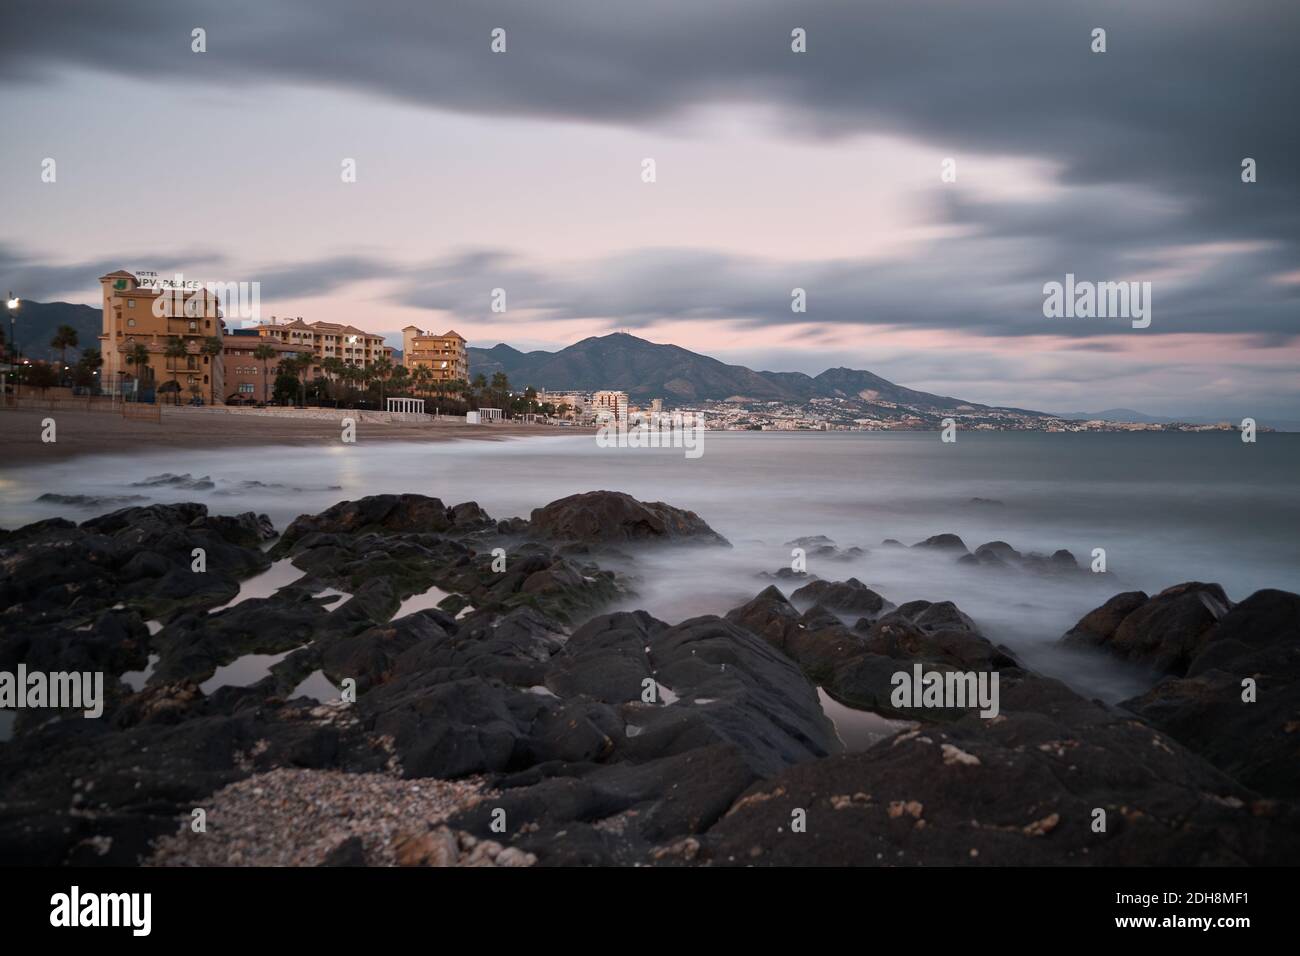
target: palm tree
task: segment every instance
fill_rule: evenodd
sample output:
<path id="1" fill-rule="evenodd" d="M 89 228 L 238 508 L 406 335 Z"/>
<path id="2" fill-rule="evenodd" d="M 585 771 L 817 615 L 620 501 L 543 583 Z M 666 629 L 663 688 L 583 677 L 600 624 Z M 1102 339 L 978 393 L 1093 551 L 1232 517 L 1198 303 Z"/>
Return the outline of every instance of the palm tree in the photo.
<path id="1" fill-rule="evenodd" d="M 141 342 L 132 342 L 125 351 L 124 356 L 126 364 L 133 366 L 136 370 L 137 390 L 137 400 L 139 400 L 139 390 L 148 381 L 150 373 L 149 359 L 150 355 L 148 348 Z"/>
<path id="2" fill-rule="evenodd" d="M 168 359 L 176 359 L 185 358 L 190 355 L 186 342 L 178 336 L 170 336 L 165 349 L 165 354 Z M 174 403 L 179 404 L 180 385 L 174 373 L 170 381 L 177 386 L 174 390 L 175 396 Z"/>
<path id="3" fill-rule="evenodd" d="M 263 404 L 267 403 L 268 399 L 267 370 L 267 362 L 276 357 L 276 351 L 273 347 L 262 341 L 253 351 L 253 357 L 262 362 L 263 372 Z"/>
<path id="4" fill-rule="evenodd" d="M 61 382 L 64 377 L 66 365 L 66 350 L 70 347 L 76 348 L 78 341 L 78 334 L 74 328 L 65 324 L 59 325 L 54 336 L 50 343 L 52 347 L 60 350 L 59 378 Z"/>
<path id="5" fill-rule="evenodd" d="M 92 387 L 95 383 L 95 373 L 103 364 L 102 356 L 100 350 L 95 348 L 85 348 L 82 353 L 81 357 L 74 371 L 74 383 L 83 387 Z"/>
<path id="6" fill-rule="evenodd" d="M 442 389 L 442 382 L 434 376 L 432 369 L 426 366 L 416 366 L 412 371 L 412 376 L 418 392 L 422 395 L 427 395 L 431 390 L 434 396 L 436 405 Z"/>
<path id="7" fill-rule="evenodd" d="M 299 379 L 300 393 L 300 405 L 305 407 L 306 401 L 305 397 L 306 379 L 306 374 L 315 362 L 315 356 L 309 353 L 304 353 L 291 360 L 292 373 Z"/>
<path id="8" fill-rule="evenodd" d="M 339 396 L 336 384 L 342 380 L 345 363 L 338 356 L 327 356 L 321 362 L 321 367 L 330 383 L 330 391 L 337 405 Z"/>
<path id="9" fill-rule="evenodd" d="M 374 379 L 378 382 L 379 386 L 380 400 L 380 406 L 382 409 L 384 402 L 385 382 L 393 370 L 393 363 L 388 358 L 380 358 L 373 362 L 370 367 L 373 372 Z"/>
<path id="10" fill-rule="evenodd" d="M 216 384 L 215 371 L 217 364 L 221 359 L 225 348 L 223 340 L 220 335 L 204 337 L 200 350 L 202 354 L 208 357 L 213 371 L 209 379 L 212 384 L 213 391 L 212 395 L 213 403 L 216 404 L 215 382 Z"/>

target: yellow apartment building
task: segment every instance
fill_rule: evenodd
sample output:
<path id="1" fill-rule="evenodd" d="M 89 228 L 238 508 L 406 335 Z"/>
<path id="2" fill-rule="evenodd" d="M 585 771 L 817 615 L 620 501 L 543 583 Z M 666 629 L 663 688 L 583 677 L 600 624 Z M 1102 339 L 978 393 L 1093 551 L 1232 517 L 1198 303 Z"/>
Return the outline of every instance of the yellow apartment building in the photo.
<path id="1" fill-rule="evenodd" d="M 403 329 L 403 355 L 402 364 L 409 369 L 424 367 L 431 370 L 435 381 L 468 381 L 468 360 L 465 339 L 452 329 L 441 335 L 430 334 L 412 325 Z"/>
<path id="2" fill-rule="evenodd" d="M 393 349 L 384 345 L 382 336 L 364 331 L 348 325 L 320 321 L 307 323 L 299 317 L 287 322 L 277 322 L 273 315 L 271 322 L 255 327 L 259 336 L 287 345 L 308 347 L 318 359 L 337 358 L 347 364 L 359 367 L 368 367 L 383 358 L 393 359 Z"/>
<path id="3" fill-rule="evenodd" d="M 224 328 L 217 297 L 197 282 L 183 284 L 180 288 L 165 288 L 149 275 L 119 270 L 100 277 L 103 309 L 100 349 L 102 355 L 101 388 L 109 394 L 146 394 L 152 390 L 162 398 L 170 389 L 184 403 L 196 395 L 209 405 L 224 400 L 221 356 L 204 350 L 209 340 L 223 336 Z M 168 355 L 170 341 L 177 338 L 184 346 L 184 355 Z M 139 363 L 132 360 L 137 344 L 147 350 L 147 361 Z"/>

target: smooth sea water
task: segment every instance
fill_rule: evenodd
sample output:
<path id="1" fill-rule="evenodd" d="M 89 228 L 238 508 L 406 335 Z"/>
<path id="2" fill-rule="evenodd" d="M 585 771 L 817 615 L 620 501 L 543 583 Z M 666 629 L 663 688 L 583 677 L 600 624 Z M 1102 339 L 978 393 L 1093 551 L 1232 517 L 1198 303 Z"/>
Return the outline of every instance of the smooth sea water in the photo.
<path id="1" fill-rule="evenodd" d="M 420 492 L 451 504 L 474 499 L 497 519 L 520 514 L 572 493 L 607 488 L 693 510 L 733 543 L 734 548 L 675 548 L 640 554 L 635 563 L 637 597 L 627 602 L 672 623 L 702 613 L 725 613 L 771 583 L 756 576 L 791 564 L 790 539 L 825 534 L 842 547 L 860 546 L 870 553 L 849 563 L 809 560 L 808 571 L 836 581 L 855 576 L 896 604 L 915 599 L 955 601 L 994 640 L 1010 647 L 1030 665 L 1103 699 L 1119 699 L 1148 685 L 1149 679 L 1106 661 L 1060 652 L 1058 639 L 1081 615 L 1122 590 L 1156 591 L 1187 580 L 1218 581 L 1235 602 L 1264 587 L 1300 591 L 1300 435 L 1268 433 L 1245 445 L 1235 433 L 964 433 L 949 445 L 931 433 L 704 433 L 702 456 L 688 460 L 681 449 L 598 448 L 592 435 L 435 443 L 366 442 L 363 429 L 356 445 L 148 450 L 6 469 L 0 479 L 0 524 L 10 528 L 54 514 L 81 520 L 101 511 L 36 502 L 39 494 L 147 495 L 151 501 L 202 500 L 214 513 L 265 512 L 281 530 L 297 514 L 316 512 L 342 499 L 384 492 Z M 1109 574 L 1062 577 L 964 567 L 947 554 L 880 547 L 885 537 L 911 544 L 943 531 L 959 534 L 971 550 L 986 541 L 1004 540 L 1022 552 L 1068 549 L 1086 566 L 1094 548 L 1105 548 Z M 216 487 L 201 491 L 130 487 L 132 483 L 165 472 L 210 476 Z M 243 487 L 252 480 L 284 487 Z"/>

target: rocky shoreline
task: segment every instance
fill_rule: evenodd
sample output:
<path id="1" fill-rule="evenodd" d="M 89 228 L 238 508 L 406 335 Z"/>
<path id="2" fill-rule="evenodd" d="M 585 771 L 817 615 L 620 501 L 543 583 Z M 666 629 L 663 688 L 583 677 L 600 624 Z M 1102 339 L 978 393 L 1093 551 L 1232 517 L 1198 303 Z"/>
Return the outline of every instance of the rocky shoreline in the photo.
<path id="1" fill-rule="evenodd" d="M 1106 656 L 1151 678 L 1146 693 L 1110 707 L 1026 667 L 949 600 L 893 603 L 860 581 L 754 571 L 799 586 L 788 595 L 771 585 L 729 612 L 668 624 L 642 610 L 607 612 L 636 598 L 638 555 L 649 549 L 730 547 L 698 514 L 601 490 L 554 501 L 523 518 L 494 519 L 473 501 L 452 505 L 424 495 L 376 495 L 300 516 L 279 534 L 264 515 L 215 516 L 200 504 L 130 506 L 77 524 L 60 517 L 0 533 L 0 670 L 103 671 L 104 716 L 86 720 L 74 711 L 19 710 L 0 752 L 0 862 L 43 865 L 883 865 L 1294 864 L 1300 854 L 1300 595 L 1264 589 L 1235 604 L 1218 585 L 1189 581 L 1153 595 L 1133 591 L 1110 598 L 1061 638 L 1064 653 Z M 991 719 L 972 706 L 900 706 L 893 677 L 919 668 L 938 674 L 996 675 L 1000 699 Z M 970 550 L 954 534 L 916 544 L 999 574 L 1085 573 L 1068 553 L 1023 556 L 1001 541 Z M 818 696 L 886 720 L 878 743 L 849 754 Z M 860 552 L 813 535 L 793 543 L 831 562 Z M 257 597 L 258 580 L 286 583 Z"/>

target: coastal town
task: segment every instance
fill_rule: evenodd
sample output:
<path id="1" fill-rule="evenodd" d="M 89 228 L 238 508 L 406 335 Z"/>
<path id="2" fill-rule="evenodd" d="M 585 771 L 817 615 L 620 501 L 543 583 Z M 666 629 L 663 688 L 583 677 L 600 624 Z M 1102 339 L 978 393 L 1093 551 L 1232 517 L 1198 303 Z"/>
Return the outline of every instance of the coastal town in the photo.
<path id="1" fill-rule="evenodd" d="M 233 314 L 249 314 L 244 289 L 232 300 L 226 284 L 160 278 L 157 272 L 117 270 L 98 277 L 101 294 L 100 330 L 95 342 L 82 342 L 75 329 L 61 324 L 48 343 L 58 360 L 34 359 L 20 348 L 16 328 L 23 301 L 11 293 L 7 300 L 9 327 L 0 369 L 5 403 L 75 396 L 130 404 L 264 409 L 284 415 L 294 408 L 358 408 L 394 415 L 404 422 L 457 417 L 476 425 L 510 420 L 551 427 L 654 424 L 667 414 L 714 431 L 847 431 L 936 430 L 951 421 L 965 430 L 1073 432 L 1147 431 L 1235 431 L 1241 426 L 1232 422 L 1123 421 L 1112 417 L 1087 418 L 976 404 L 891 401 L 873 390 L 795 399 L 730 396 L 725 399 L 683 400 L 680 396 L 636 397 L 613 381 L 600 388 L 569 388 L 511 379 L 504 371 L 475 372 L 466 339 L 452 328 L 438 334 L 410 324 L 401 330 L 401 349 L 387 343 L 385 335 L 348 324 L 272 315 L 238 322 Z M 65 357 L 69 348 L 81 356 L 71 365 Z"/>

